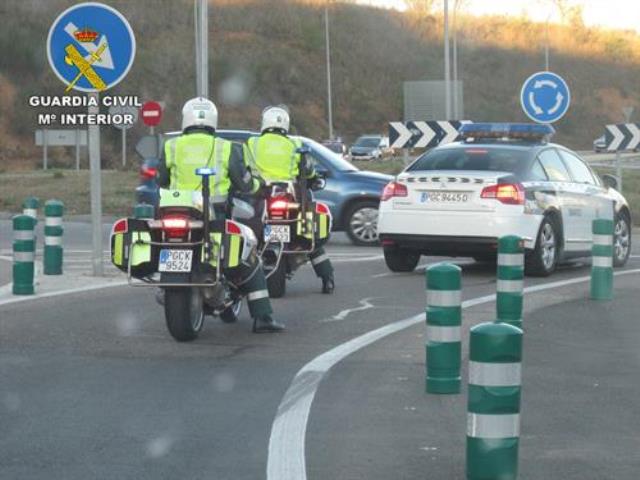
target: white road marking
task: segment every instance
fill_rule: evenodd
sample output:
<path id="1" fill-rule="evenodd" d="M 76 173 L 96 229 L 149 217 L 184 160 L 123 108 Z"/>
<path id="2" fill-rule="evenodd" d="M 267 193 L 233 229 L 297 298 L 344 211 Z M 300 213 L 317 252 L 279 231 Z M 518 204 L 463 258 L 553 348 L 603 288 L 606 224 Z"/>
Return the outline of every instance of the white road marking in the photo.
<path id="1" fill-rule="evenodd" d="M 129 283 L 126 281 L 119 281 L 111 283 L 104 283 L 96 285 L 91 285 L 75 288 L 39 294 L 20 296 L 2 300 L 0 300 L 0 306 L 32 300 L 37 300 L 71 294 L 80 293 L 103 289 L 124 286 Z"/>
<path id="2" fill-rule="evenodd" d="M 335 259 L 331 258 L 331 254 L 328 255 L 331 259 L 332 263 L 344 263 L 361 262 L 365 262 L 370 261 L 379 260 L 384 258 L 383 255 L 379 255 L 357 258 L 348 258 L 340 259 L 342 258 Z"/>
<path id="3" fill-rule="evenodd" d="M 272 427 L 269 442 L 267 468 L 267 480 L 307 480 L 306 469 L 305 446 L 306 429 L 311 407 L 319 385 L 325 374 L 334 366 L 351 354 L 381 339 L 424 321 L 424 312 L 412 317 L 389 324 L 349 340 L 316 357 L 300 369 L 294 378 L 280 403 Z M 525 288 L 524 293 L 532 293 L 590 281 L 590 275 L 577 278 L 547 283 Z M 496 295 L 492 294 L 461 302 L 464 309 L 496 300 Z M 640 269 L 614 272 L 615 276 L 627 275 L 640 273 Z"/>
<path id="4" fill-rule="evenodd" d="M 337 314 L 327 319 L 321 320 L 321 322 L 331 322 L 344 320 L 347 316 L 354 312 L 367 310 L 376 307 L 369 302 L 377 297 L 371 297 L 360 300 L 359 303 L 361 306 L 343 310 Z"/>
<path id="5" fill-rule="evenodd" d="M 475 261 L 470 261 L 452 262 L 446 259 L 436 262 L 432 262 L 425 264 L 418 265 L 413 272 L 408 273 L 415 273 L 415 270 L 420 270 L 424 271 L 429 267 L 438 263 L 444 262 L 448 262 L 460 266 L 470 265 L 476 263 Z M 382 278 L 390 276 L 404 275 L 402 273 L 392 272 L 386 272 L 379 274 L 374 275 L 370 278 Z"/>
<path id="6" fill-rule="evenodd" d="M 14 259 L 10 256 L 6 256 L 2 255 L 1 257 L 0 255 L 0 260 L 6 261 L 8 262 L 12 262 L 13 260 Z"/>

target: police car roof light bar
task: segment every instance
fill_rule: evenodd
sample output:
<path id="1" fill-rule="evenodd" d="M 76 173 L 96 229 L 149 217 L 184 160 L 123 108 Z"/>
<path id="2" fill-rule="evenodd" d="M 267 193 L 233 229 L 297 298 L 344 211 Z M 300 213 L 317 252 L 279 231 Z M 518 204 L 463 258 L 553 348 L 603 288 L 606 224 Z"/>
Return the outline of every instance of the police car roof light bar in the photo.
<path id="1" fill-rule="evenodd" d="M 461 125 L 459 132 L 462 138 L 466 140 L 471 139 L 477 140 L 482 139 L 497 139 L 518 140 L 541 141 L 548 141 L 555 133 L 555 129 L 550 125 L 544 124 L 506 123 L 470 123 Z"/>

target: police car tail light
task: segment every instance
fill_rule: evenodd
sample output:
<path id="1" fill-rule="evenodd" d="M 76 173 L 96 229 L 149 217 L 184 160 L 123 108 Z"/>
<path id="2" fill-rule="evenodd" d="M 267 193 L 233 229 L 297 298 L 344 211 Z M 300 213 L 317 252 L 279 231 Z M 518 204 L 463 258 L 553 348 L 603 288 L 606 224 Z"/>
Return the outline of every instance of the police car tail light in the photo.
<path id="1" fill-rule="evenodd" d="M 140 176 L 144 179 L 155 179 L 158 171 L 157 168 L 151 167 L 144 165 L 143 165 L 140 170 Z"/>
<path id="2" fill-rule="evenodd" d="M 113 232 L 114 234 L 121 233 L 127 233 L 128 231 L 128 220 L 125 218 L 119 220 L 114 224 L 113 228 Z"/>
<path id="3" fill-rule="evenodd" d="M 241 235 L 242 231 L 239 225 L 235 222 L 227 220 L 225 223 L 225 227 L 226 231 L 227 234 L 236 235 Z"/>
<path id="4" fill-rule="evenodd" d="M 408 197 L 408 192 L 407 187 L 403 184 L 395 181 L 391 181 L 385 186 L 381 197 L 381 201 L 385 201 L 390 199 L 394 197 Z"/>
<path id="5" fill-rule="evenodd" d="M 329 213 L 329 209 L 326 204 L 321 203 L 317 203 L 316 206 L 316 212 L 317 214 L 321 214 L 328 215 Z"/>
<path id="6" fill-rule="evenodd" d="M 485 187 L 481 193 L 481 198 L 488 199 L 495 199 L 504 204 L 516 205 L 520 205 L 524 204 L 524 190 L 521 184 L 517 183 L 508 183 L 504 184 L 498 184 Z"/>
<path id="7" fill-rule="evenodd" d="M 169 215 L 162 218 L 162 228 L 167 238 L 182 238 L 186 236 L 189 230 L 189 219 L 187 216 L 179 215 Z"/>

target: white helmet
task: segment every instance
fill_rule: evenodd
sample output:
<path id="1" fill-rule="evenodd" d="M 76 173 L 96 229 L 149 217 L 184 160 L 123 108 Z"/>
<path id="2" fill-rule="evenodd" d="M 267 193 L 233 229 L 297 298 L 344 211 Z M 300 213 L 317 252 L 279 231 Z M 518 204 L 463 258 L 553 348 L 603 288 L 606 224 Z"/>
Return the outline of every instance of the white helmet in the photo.
<path id="1" fill-rule="evenodd" d="M 185 103 L 182 110 L 182 128 L 183 132 L 187 127 L 198 126 L 208 127 L 216 130 L 218 123 L 218 112 L 215 104 L 211 101 L 203 97 L 198 97 L 190 100 Z"/>
<path id="2" fill-rule="evenodd" d="M 285 107 L 277 106 L 272 106 L 265 109 L 262 114 L 262 120 L 261 131 L 264 132 L 267 130 L 280 130 L 287 134 L 290 126 L 290 119 L 289 114 Z"/>

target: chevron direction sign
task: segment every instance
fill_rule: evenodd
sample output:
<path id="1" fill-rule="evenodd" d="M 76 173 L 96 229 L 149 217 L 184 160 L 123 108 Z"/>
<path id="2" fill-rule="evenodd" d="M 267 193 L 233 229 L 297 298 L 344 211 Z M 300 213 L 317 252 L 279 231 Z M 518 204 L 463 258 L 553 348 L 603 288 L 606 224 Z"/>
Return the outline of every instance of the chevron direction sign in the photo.
<path id="1" fill-rule="evenodd" d="M 389 122 L 389 135 L 390 147 L 394 149 L 413 148 L 430 148 L 442 144 L 451 143 L 459 138 L 458 130 L 462 124 L 471 122 L 467 121 L 410 121 L 408 122 Z"/>
<path id="2" fill-rule="evenodd" d="M 614 124 L 606 125 L 605 130 L 605 149 L 608 151 L 616 151 L 633 150 L 640 146 L 640 124 L 636 123 L 626 123 L 624 124 Z"/>

